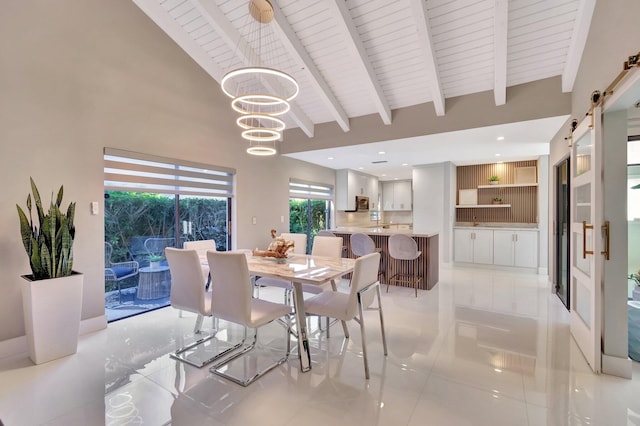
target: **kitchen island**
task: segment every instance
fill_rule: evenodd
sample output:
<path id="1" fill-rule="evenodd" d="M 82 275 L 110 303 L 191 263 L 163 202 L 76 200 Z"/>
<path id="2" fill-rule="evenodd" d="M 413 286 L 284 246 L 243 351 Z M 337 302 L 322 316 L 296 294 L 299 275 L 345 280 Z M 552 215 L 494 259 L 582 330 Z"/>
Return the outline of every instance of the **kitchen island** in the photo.
<path id="1" fill-rule="evenodd" d="M 384 273 L 383 284 L 385 284 L 390 272 L 390 267 L 394 261 L 393 267 L 394 271 L 399 271 L 403 273 L 412 273 L 412 262 L 395 261 L 389 256 L 388 249 L 388 240 L 391 235 L 396 234 L 402 234 L 410 236 L 416 241 L 418 248 L 422 253 L 418 260 L 418 274 L 423 276 L 418 288 L 425 290 L 430 290 L 436 285 L 439 279 L 439 236 L 438 232 L 429 232 L 415 231 L 411 229 L 392 229 L 381 227 L 367 228 L 369 227 L 339 227 L 330 230 L 335 234 L 343 238 L 344 244 L 347 249 L 347 255 L 352 258 L 357 257 L 351 252 L 350 236 L 355 233 L 363 233 L 368 235 L 374 240 L 376 247 L 381 249 L 381 269 Z"/>

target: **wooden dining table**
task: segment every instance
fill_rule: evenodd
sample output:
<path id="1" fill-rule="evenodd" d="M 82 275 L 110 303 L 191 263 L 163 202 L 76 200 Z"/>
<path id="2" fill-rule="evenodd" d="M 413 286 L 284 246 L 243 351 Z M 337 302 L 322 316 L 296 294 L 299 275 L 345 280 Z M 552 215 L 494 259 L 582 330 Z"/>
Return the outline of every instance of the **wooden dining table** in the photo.
<path id="1" fill-rule="evenodd" d="M 301 371 L 307 373 L 311 368 L 308 337 L 302 284 L 321 285 L 339 280 L 344 275 L 354 271 L 355 259 L 343 258 L 336 258 L 297 254 L 291 254 L 285 259 L 278 259 L 247 255 L 249 272 L 255 276 L 278 278 L 293 282 L 294 303 L 297 327 L 299 356 Z"/>

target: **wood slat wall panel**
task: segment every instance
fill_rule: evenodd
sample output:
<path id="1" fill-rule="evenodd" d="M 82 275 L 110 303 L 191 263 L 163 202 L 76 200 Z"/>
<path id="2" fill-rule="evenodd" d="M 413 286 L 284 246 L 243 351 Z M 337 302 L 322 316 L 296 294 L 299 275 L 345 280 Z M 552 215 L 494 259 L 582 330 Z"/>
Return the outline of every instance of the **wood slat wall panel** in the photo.
<path id="1" fill-rule="evenodd" d="M 496 208 L 456 208 L 456 222 L 474 222 L 474 217 L 477 222 L 518 223 L 538 223 L 537 210 L 537 186 L 506 188 L 502 187 L 478 189 L 478 204 L 491 204 L 494 197 L 501 197 L 503 204 L 510 204 L 510 207 Z M 480 185 L 487 185 L 489 176 L 496 175 L 500 177 L 499 184 L 513 184 L 516 180 L 516 169 L 522 167 L 537 167 L 537 160 L 524 161 L 494 164 L 487 164 L 457 167 L 457 189 L 475 189 Z"/>
<path id="2" fill-rule="evenodd" d="M 418 249 L 422 253 L 418 260 L 418 274 L 422 276 L 418 289 L 429 290 L 436 285 L 439 279 L 439 235 L 428 237 L 412 236 L 417 243 Z M 407 261 L 396 261 L 391 258 L 388 253 L 388 243 L 389 235 L 368 234 L 374 240 L 376 248 L 381 248 L 381 261 L 380 268 L 384 272 L 384 276 L 380 280 L 381 284 L 386 284 L 392 267 L 394 273 L 398 273 L 409 274 L 413 273 L 413 262 Z M 350 239 L 351 233 L 342 233 L 333 231 L 336 236 L 343 238 L 343 245 L 346 247 L 347 257 L 352 258 L 356 258 L 351 249 Z M 396 284 L 399 286 L 413 287 L 408 284 Z"/>

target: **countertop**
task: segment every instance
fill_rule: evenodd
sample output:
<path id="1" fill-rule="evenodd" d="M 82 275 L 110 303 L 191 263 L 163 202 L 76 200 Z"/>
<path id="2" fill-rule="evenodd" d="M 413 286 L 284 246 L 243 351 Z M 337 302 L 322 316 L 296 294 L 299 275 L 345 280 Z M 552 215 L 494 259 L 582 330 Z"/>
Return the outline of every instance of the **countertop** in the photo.
<path id="1" fill-rule="evenodd" d="M 357 233 L 361 233 L 373 235 L 386 235 L 401 234 L 418 237 L 431 237 L 439 234 L 438 231 L 431 230 L 411 229 L 388 229 L 380 227 L 339 227 L 329 230 L 333 232 L 350 234 Z"/>
<path id="2" fill-rule="evenodd" d="M 511 230 L 529 230 L 538 231 L 538 224 L 516 223 L 480 223 L 475 226 L 470 222 L 468 223 L 458 223 L 454 225 L 454 229 L 488 229 Z"/>

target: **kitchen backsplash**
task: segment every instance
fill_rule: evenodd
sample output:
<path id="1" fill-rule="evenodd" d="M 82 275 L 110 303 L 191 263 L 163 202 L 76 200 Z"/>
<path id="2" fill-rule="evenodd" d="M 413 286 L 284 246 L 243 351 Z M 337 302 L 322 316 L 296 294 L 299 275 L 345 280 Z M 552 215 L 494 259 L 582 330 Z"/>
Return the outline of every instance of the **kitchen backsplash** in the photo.
<path id="1" fill-rule="evenodd" d="M 353 212 L 335 211 L 335 226 L 363 226 L 363 227 L 380 225 L 385 224 L 412 224 L 412 212 L 403 211 L 401 212 L 380 212 L 380 221 L 371 220 L 372 214 L 373 212 Z"/>
<path id="2" fill-rule="evenodd" d="M 370 219 L 372 213 L 368 212 L 353 212 L 335 211 L 335 227 L 346 226 L 372 226 L 376 225 L 376 221 Z"/>

